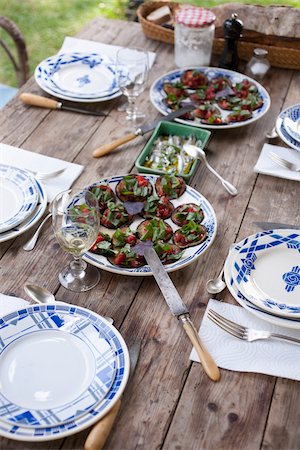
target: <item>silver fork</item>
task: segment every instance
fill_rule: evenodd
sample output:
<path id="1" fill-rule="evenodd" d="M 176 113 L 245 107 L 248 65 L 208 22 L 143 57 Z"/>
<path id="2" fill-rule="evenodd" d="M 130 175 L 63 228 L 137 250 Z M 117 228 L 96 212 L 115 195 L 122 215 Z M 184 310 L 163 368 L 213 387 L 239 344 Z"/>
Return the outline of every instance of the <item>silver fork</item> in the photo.
<path id="1" fill-rule="evenodd" d="M 45 180 L 56 177 L 57 176 L 63 173 L 66 169 L 65 167 L 51 172 L 45 172 L 35 171 L 27 170 L 31 173 L 37 178 L 40 180 Z"/>
<path id="2" fill-rule="evenodd" d="M 207 314 L 208 318 L 222 329 L 233 336 L 240 339 L 250 342 L 272 338 L 296 344 L 300 344 L 300 340 L 295 338 L 279 334 L 266 331 L 253 329 L 237 324 L 226 318 L 222 316 L 215 311 L 211 309 L 209 309 Z"/>
<path id="3" fill-rule="evenodd" d="M 275 153 L 271 151 L 268 154 L 270 158 L 271 159 L 276 163 L 281 166 L 289 170 L 299 172 L 300 170 L 300 166 L 297 165 L 279 156 Z"/>

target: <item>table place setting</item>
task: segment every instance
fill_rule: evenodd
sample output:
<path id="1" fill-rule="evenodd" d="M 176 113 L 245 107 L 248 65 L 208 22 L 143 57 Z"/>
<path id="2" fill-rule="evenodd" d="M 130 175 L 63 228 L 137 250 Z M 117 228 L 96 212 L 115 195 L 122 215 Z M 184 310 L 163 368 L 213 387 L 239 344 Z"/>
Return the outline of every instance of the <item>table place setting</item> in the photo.
<path id="1" fill-rule="evenodd" d="M 207 349 L 210 353 L 219 367 L 224 369 L 242 372 L 252 372 L 287 378 L 300 381 L 300 346 L 293 343 L 289 343 L 273 339 L 260 340 L 253 342 L 248 342 L 234 336 L 221 328 L 209 318 L 209 310 L 213 311 L 237 324 L 258 330 L 262 330 L 273 333 L 276 333 L 300 340 L 300 329 L 294 330 L 276 326 L 259 319 L 243 308 L 238 306 L 226 304 L 210 298 L 201 324 L 199 335 L 205 344 Z M 191 361 L 200 362 L 194 348 L 190 355 Z"/>
<path id="2" fill-rule="evenodd" d="M 263 146 L 263 147 L 254 169 L 255 172 L 263 174 L 291 180 L 300 181 L 300 172 L 295 170 L 291 170 L 286 167 L 282 167 L 284 163 L 277 162 L 278 158 L 272 156 L 273 153 L 279 157 L 295 165 L 300 168 L 300 153 L 292 149 L 280 146 L 273 145 L 266 143 Z"/>

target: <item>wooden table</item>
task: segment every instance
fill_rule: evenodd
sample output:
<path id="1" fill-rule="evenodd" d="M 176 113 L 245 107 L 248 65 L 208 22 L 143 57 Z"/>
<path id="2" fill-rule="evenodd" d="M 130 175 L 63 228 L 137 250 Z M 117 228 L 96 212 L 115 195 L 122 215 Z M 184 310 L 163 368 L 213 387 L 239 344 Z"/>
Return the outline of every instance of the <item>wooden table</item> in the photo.
<path id="1" fill-rule="evenodd" d="M 24 297 L 24 282 L 42 284 L 67 302 L 84 306 L 104 315 L 112 316 L 129 346 L 138 339 L 142 341 L 141 354 L 135 374 L 124 395 L 121 410 L 107 444 L 108 449 L 170 449 L 174 450 L 201 449 L 300 449 L 300 388 L 297 382 L 258 374 L 239 373 L 223 370 L 220 383 L 212 383 L 204 373 L 200 365 L 189 360 L 191 344 L 177 322 L 171 315 L 153 278 L 118 276 L 102 270 L 100 285 L 87 293 L 75 294 L 60 287 L 57 273 L 70 259 L 58 246 L 49 225 L 44 230 L 35 251 L 26 254 L 21 248 L 32 233 L 32 230 L 14 240 L 3 243 L 0 248 L 1 292 Z M 209 296 L 205 289 L 206 280 L 218 274 L 225 260 L 229 247 L 233 242 L 257 231 L 252 221 L 265 220 L 299 224 L 299 183 L 254 173 L 253 169 L 265 140 L 265 132 L 271 129 L 279 110 L 300 100 L 300 73 L 287 70 L 272 69 L 264 84 L 272 96 L 271 110 L 260 120 L 251 125 L 231 130 L 214 131 L 208 150 L 208 158 L 215 168 L 238 187 L 238 197 L 229 196 L 212 174 L 201 166 L 190 183 L 212 203 L 218 219 L 218 232 L 214 243 L 204 255 L 188 267 L 172 274 L 172 279 L 189 308 L 196 325 L 200 324 Z M 141 138 L 98 160 L 91 157 L 91 150 L 128 132 L 123 113 L 117 111 L 118 99 L 104 106 L 111 114 L 106 118 L 26 107 L 16 98 L 0 112 L 0 142 L 85 165 L 85 170 L 76 184 L 83 186 L 107 176 L 133 171 L 134 161 L 147 139 Z M 78 37 L 125 46 L 138 46 L 157 52 L 157 58 L 150 74 L 149 87 L 154 79 L 174 68 L 173 47 L 145 38 L 138 23 L 96 19 L 84 28 Z M 0 441 L 0 449 L 81 449 L 89 429 L 69 438 L 41 443 L 25 443 L 4 439 Z M 145 92 L 137 101 L 150 120 L 159 116 Z M 43 94 L 32 78 L 21 91 Z M 218 298 L 237 304 L 226 289 Z"/>

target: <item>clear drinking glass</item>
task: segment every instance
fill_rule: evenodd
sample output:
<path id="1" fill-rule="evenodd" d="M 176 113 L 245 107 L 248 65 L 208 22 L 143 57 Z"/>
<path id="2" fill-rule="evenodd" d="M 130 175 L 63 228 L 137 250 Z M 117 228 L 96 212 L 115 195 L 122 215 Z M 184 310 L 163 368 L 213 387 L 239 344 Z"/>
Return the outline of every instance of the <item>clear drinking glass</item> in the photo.
<path id="1" fill-rule="evenodd" d="M 86 262 L 82 260 L 82 255 L 93 245 L 97 238 L 100 222 L 98 205 L 92 193 L 87 188 L 80 191 L 71 189 L 57 195 L 53 201 L 51 209 L 52 213 L 52 224 L 55 236 L 62 249 L 73 256 L 71 263 L 59 273 L 59 282 L 67 289 L 77 292 L 82 292 L 91 289 L 96 286 L 100 279 L 100 273 L 94 266 L 90 266 Z"/>
<path id="2" fill-rule="evenodd" d="M 136 49 L 121 48 L 117 53 L 116 57 L 116 61 L 118 77 L 118 83 L 121 91 L 128 98 L 128 105 L 126 109 L 127 114 L 126 119 L 134 122 L 136 119 L 145 117 L 145 115 L 138 110 L 135 104 L 139 94 L 143 92 L 147 84 L 149 67 L 148 53 L 142 50 Z"/>

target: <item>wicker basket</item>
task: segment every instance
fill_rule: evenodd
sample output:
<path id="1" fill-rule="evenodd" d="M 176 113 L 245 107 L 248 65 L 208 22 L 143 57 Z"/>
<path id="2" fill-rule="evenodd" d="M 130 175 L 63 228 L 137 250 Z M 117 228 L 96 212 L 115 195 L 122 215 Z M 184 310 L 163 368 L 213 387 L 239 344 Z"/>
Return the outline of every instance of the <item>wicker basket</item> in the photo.
<path id="1" fill-rule="evenodd" d="M 268 59 L 272 66 L 281 68 L 292 69 L 300 69 L 300 48 L 286 47 L 286 41 L 283 37 L 282 41 L 277 39 L 276 45 L 268 45 L 255 42 L 244 41 L 241 39 L 238 43 L 238 52 L 241 59 L 248 61 L 253 54 L 253 50 L 258 47 L 266 49 L 268 52 Z M 180 5 L 174 2 L 158 1 L 151 1 L 141 4 L 137 11 L 138 18 L 144 33 L 149 38 L 170 44 L 174 44 L 174 31 L 153 22 L 148 21 L 146 18 L 150 13 L 162 6 L 169 5 L 172 15 Z M 223 51 L 224 45 L 224 38 L 214 38 L 213 53 L 219 55 Z"/>

